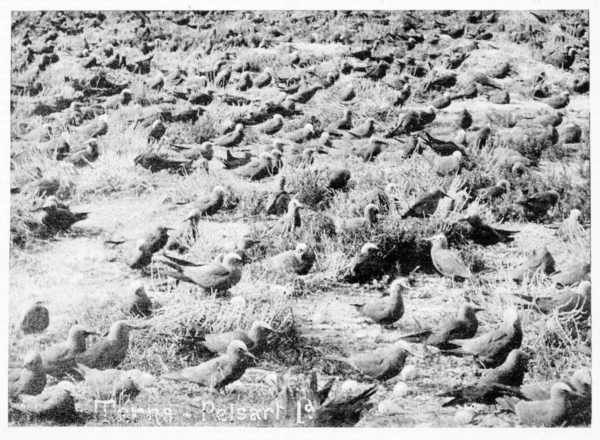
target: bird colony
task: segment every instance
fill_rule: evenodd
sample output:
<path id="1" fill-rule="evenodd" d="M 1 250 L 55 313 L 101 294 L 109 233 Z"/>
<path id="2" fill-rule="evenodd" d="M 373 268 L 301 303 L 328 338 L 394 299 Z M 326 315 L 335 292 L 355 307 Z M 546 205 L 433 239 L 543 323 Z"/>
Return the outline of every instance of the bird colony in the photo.
<path id="1" fill-rule="evenodd" d="M 12 15 L 11 88 L 11 224 L 9 326 L 9 418 L 11 424 L 333 426 L 586 426 L 591 422 L 591 335 L 589 117 L 589 21 L 587 11 L 164 11 L 62 12 L 17 12 Z"/>

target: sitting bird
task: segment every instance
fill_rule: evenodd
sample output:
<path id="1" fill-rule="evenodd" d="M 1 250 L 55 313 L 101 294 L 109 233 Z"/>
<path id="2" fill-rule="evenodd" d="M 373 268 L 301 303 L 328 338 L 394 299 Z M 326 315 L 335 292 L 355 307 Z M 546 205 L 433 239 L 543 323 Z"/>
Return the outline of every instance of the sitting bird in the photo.
<path id="1" fill-rule="evenodd" d="M 42 366 L 45 373 L 60 379 L 68 375 L 74 375 L 76 364 L 75 357 L 86 350 L 86 337 L 90 335 L 97 335 L 97 333 L 77 324 L 70 328 L 66 341 L 58 343 L 49 347 L 41 353 L 42 361 Z"/>
<path id="2" fill-rule="evenodd" d="M 555 312 L 562 315 L 568 315 L 579 322 L 587 320 L 591 315 L 591 282 L 585 281 L 575 290 L 570 290 L 559 291 L 551 296 L 540 296 L 534 297 L 522 294 L 515 294 L 519 299 L 518 304 L 538 311 L 545 314 L 551 314 Z"/>
<path id="3" fill-rule="evenodd" d="M 379 247 L 373 243 L 366 243 L 361 247 L 360 251 L 350 262 L 347 268 L 344 269 L 341 279 L 346 282 L 355 283 L 355 282 L 362 283 L 369 282 L 372 278 L 378 274 L 381 266 L 381 261 L 377 254 L 379 251 Z"/>
<path id="4" fill-rule="evenodd" d="M 145 290 L 144 284 L 140 281 L 135 281 L 123 304 L 122 309 L 125 313 L 136 317 L 145 318 L 151 316 L 152 312 L 152 302 Z"/>
<path id="5" fill-rule="evenodd" d="M 439 201 L 445 197 L 449 197 L 447 194 L 439 189 L 434 191 L 426 194 L 420 198 L 403 214 L 401 218 L 405 219 L 409 217 L 420 217 L 422 218 L 431 216 L 436 210 L 438 205 Z"/>
<path id="6" fill-rule="evenodd" d="M 13 402 L 9 403 L 9 409 L 21 414 L 43 420 L 50 420 L 64 424 L 74 424 L 78 419 L 75 407 L 75 400 L 70 392 L 60 383 L 56 385 L 48 388 L 38 395 L 21 395 L 20 402 Z"/>
<path id="7" fill-rule="evenodd" d="M 211 389 L 218 390 L 242 377 L 248 365 L 249 358 L 254 359 L 244 342 L 237 340 L 233 340 L 228 346 L 226 353 L 193 367 L 184 368 L 184 369 L 163 375 L 163 378 L 169 380 L 189 382 L 195 383 L 200 386 L 208 387 Z"/>
<path id="8" fill-rule="evenodd" d="M 169 239 L 168 231 L 172 229 L 171 228 L 160 226 L 149 233 L 141 240 L 140 240 L 133 256 L 129 264 L 130 269 L 143 269 L 151 263 L 153 255 L 164 247 L 167 243 Z"/>
<path id="9" fill-rule="evenodd" d="M 209 195 L 201 198 L 195 202 L 194 207 L 186 219 L 190 221 L 194 225 L 196 226 L 201 217 L 210 216 L 214 215 L 222 208 L 224 201 L 225 189 L 220 186 L 215 186 Z"/>
<path id="10" fill-rule="evenodd" d="M 368 318 L 374 322 L 383 325 L 390 325 L 401 319 L 404 313 L 403 293 L 409 288 L 405 280 L 398 278 L 392 282 L 389 288 L 389 298 L 380 298 L 369 302 L 357 304 L 356 303 L 350 304 L 357 309 L 360 314 Z"/>
<path id="11" fill-rule="evenodd" d="M 76 355 L 75 359 L 78 364 L 82 364 L 91 368 L 100 369 L 114 368 L 118 367 L 125 358 L 127 354 L 129 346 L 129 331 L 136 329 L 142 329 L 148 326 L 137 325 L 124 320 L 120 320 L 113 323 L 106 338 L 101 339 L 87 348 L 84 352 Z"/>
<path id="12" fill-rule="evenodd" d="M 72 163 L 76 167 L 80 168 L 89 165 L 93 162 L 97 160 L 99 156 L 97 140 L 93 139 L 87 140 L 87 146 L 83 149 L 75 152 L 65 158 L 65 161 Z"/>
<path id="13" fill-rule="evenodd" d="M 266 208 L 266 213 L 270 215 L 280 215 L 284 214 L 287 210 L 288 205 L 291 199 L 290 195 L 285 189 L 285 185 L 286 181 L 285 176 L 282 176 L 279 181 L 279 187 L 278 191 L 271 196 L 267 203 Z"/>
<path id="14" fill-rule="evenodd" d="M 520 231 L 513 231 L 494 228 L 484 223 L 478 215 L 471 215 L 458 220 L 460 221 L 465 221 L 470 225 L 469 238 L 475 242 L 484 246 L 493 245 L 500 242 L 507 243 L 514 241 L 513 235 Z"/>
<path id="15" fill-rule="evenodd" d="M 375 204 L 369 203 L 371 204 L 366 205 L 363 211 L 363 217 L 345 219 L 341 217 L 332 217 L 335 227 L 336 234 L 347 233 L 353 233 L 372 227 L 377 221 L 377 215 L 379 210 Z"/>
<path id="16" fill-rule="evenodd" d="M 559 195 L 555 190 L 550 190 L 534 194 L 517 201 L 524 209 L 527 216 L 531 218 L 538 218 L 543 216 L 547 213 L 549 209 L 556 205 L 559 199 Z"/>
<path id="17" fill-rule="evenodd" d="M 521 283 L 530 279 L 537 274 L 544 274 L 549 275 L 555 272 L 555 262 L 553 257 L 548 250 L 546 246 L 537 247 L 530 251 L 525 261 L 520 266 L 513 270 L 511 277 L 512 280 L 518 283 Z"/>
<path id="18" fill-rule="evenodd" d="M 299 275 L 305 275 L 309 272 L 313 265 L 316 257 L 314 251 L 305 244 L 303 243 L 298 243 L 295 248 L 295 249 L 282 252 L 268 259 L 267 266 L 272 270 L 283 274 L 292 273 Z"/>
<path id="19" fill-rule="evenodd" d="M 49 312 L 45 305 L 45 301 L 40 301 L 35 302 L 32 306 L 27 309 L 22 318 L 20 327 L 25 335 L 41 333 L 49 326 Z"/>
<path id="20" fill-rule="evenodd" d="M 9 398 L 13 398 L 23 394 L 32 395 L 37 395 L 41 393 L 45 387 L 47 379 L 43 367 L 41 355 L 37 352 L 30 352 L 25 357 L 23 361 L 23 367 L 19 369 L 9 369 L 8 374 L 8 388 Z"/>
<path id="21" fill-rule="evenodd" d="M 40 208 L 35 209 L 34 212 L 39 211 L 43 211 L 40 221 L 51 233 L 62 231 L 67 231 L 75 223 L 87 219 L 89 213 L 85 212 L 80 212 L 74 213 L 66 205 L 59 203 L 55 196 L 47 197 L 45 204 Z"/>
<path id="22" fill-rule="evenodd" d="M 244 137 L 244 124 L 238 123 L 231 132 L 224 134 L 211 142 L 216 145 L 228 148 L 234 147 L 240 143 Z"/>
<path id="23" fill-rule="evenodd" d="M 249 151 L 245 151 L 242 157 L 232 155 L 231 151 L 228 148 L 225 152 L 226 156 L 225 158 L 219 158 L 223 164 L 225 169 L 233 169 L 238 168 L 247 164 L 252 160 L 252 155 Z"/>
<path id="24" fill-rule="evenodd" d="M 264 349 L 266 345 L 268 337 L 276 331 L 266 322 L 257 320 L 253 322 L 248 331 L 238 330 L 226 332 L 207 334 L 204 335 L 204 341 L 201 342 L 202 347 L 211 353 L 218 354 L 222 354 L 226 353 L 229 346 L 234 340 L 242 341 L 246 346 L 248 351 L 256 355 L 261 353 Z"/>

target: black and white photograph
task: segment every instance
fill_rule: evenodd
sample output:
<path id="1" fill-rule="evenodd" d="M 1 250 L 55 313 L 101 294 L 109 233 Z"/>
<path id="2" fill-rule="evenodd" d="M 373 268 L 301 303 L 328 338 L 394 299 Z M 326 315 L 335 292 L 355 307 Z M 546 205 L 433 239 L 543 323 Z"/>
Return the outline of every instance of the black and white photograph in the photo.
<path id="1" fill-rule="evenodd" d="M 204 10 L 205 1 L 183 9 L 108 9 L 81 2 L 78 10 L 54 9 L 50 2 L 24 11 L 13 1 L 6 9 L 10 54 L 5 115 L 9 148 L 4 148 L 7 238 L 7 422 L 9 429 L 48 427 L 475 428 L 592 427 L 592 349 L 590 87 L 590 9 L 573 9 L 502 9 L 418 9 L 270 9 Z"/>

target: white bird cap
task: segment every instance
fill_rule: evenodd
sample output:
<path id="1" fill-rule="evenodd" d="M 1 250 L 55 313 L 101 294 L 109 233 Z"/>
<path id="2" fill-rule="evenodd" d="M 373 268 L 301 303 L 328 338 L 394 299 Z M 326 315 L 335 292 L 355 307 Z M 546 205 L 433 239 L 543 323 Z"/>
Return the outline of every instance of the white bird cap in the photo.
<path id="1" fill-rule="evenodd" d="M 107 114 L 104 114 L 100 115 L 98 119 L 102 122 L 104 122 L 108 123 L 108 116 Z"/>
<path id="2" fill-rule="evenodd" d="M 577 219 L 581 215 L 581 211 L 578 209 L 572 209 L 569 216 L 572 218 Z"/>
<path id="3" fill-rule="evenodd" d="M 406 279 L 402 277 L 398 277 L 390 284 L 389 289 L 391 292 L 399 290 L 401 291 L 410 288 Z"/>
<path id="4" fill-rule="evenodd" d="M 213 188 L 212 192 L 216 194 L 223 194 L 225 193 L 225 189 L 222 186 L 218 185 Z"/>
<path id="5" fill-rule="evenodd" d="M 236 253 L 232 252 L 227 254 L 223 257 L 223 265 L 227 266 L 230 265 L 234 265 L 241 264 L 242 262 L 242 258 Z"/>
<path id="6" fill-rule="evenodd" d="M 25 356 L 23 360 L 23 363 L 24 367 L 28 368 L 40 366 L 42 363 L 42 359 L 40 353 L 36 351 L 29 351 Z"/>
<path id="7" fill-rule="evenodd" d="M 452 156 L 458 159 L 461 159 L 462 157 L 462 152 L 458 150 L 457 150 L 452 153 Z"/>
<path id="8" fill-rule="evenodd" d="M 273 327 L 264 321 L 260 320 L 255 320 L 257 321 L 254 321 L 251 327 L 254 328 L 261 328 L 273 331 Z"/>
<path id="9" fill-rule="evenodd" d="M 297 243 L 295 250 L 298 252 L 302 253 L 308 250 L 308 245 L 304 243 Z"/>
<path id="10" fill-rule="evenodd" d="M 305 130 L 310 131 L 314 131 L 314 128 L 312 124 L 308 123 L 304 126 L 304 128 Z"/>
<path id="11" fill-rule="evenodd" d="M 139 280 L 136 280 L 132 282 L 130 286 L 131 291 L 132 291 L 136 294 L 141 291 L 145 291 L 145 287 L 143 281 Z"/>
<path id="12" fill-rule="evenodd" d="M 361 247 L 361 254 L 368 254 L 374 251 L 380 250 L 379 249 L 379 247 L 375 244 L 370 242 L 365 244 Z"/>
<path id="13" fill-rule="evenodd" d="M 244 127 L 244 125 L 240 123 L 237 123 L 235 126 L 235 130 L 239 130 L 238 131 L 243 129 Z"/>
<path id="14" fill-rule="evenodd" d="M 229 343 L 227 350 L 228 353 L 232 353 L 234 352 L 241 351 L 248 352 L 248 349 L 246 345 L 243 341 L 235 339 Z"/>

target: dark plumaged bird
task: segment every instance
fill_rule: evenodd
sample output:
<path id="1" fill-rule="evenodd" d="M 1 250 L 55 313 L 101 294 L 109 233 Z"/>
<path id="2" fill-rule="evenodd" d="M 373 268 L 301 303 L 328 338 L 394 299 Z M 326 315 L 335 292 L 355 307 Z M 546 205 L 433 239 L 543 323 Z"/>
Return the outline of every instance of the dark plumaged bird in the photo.
<path id="1" fill-rule="evenodd" d="M 221 87 L 222 88 L 226 87 L 229 82 L 231 75 L 232 71 L 231 67 L 228 66 L 217 74 L 214 79 L 214 83 L 217 87 Z"/>
<path id="2" fill-rule="evenodd" d="M 379 61 L 376 65 L 369 69 L 364 73 L 363 78 L 367 78 L 375 81 L 379 80 L 385 76 L 390 66 L 389 64 L 383 61 Z"/>
<path id="3" fill-rule="evenodd" d="M 333 169 L 329 170 L 327 177 L 328 177 L 328 188 L 335 190 L 341 190 L 346 188 L 347 184 L 350 179 L 351 175 L 349 170 L 344 168 L 342 169 Z"/>
<path id="4" fill-rule="evenodd" d="M 559 94 L 551 96 L 547 98 L 541 99 L 540 101 L 555 109 L 560 109 L 566 107 L 570 101 L 570 97 L 569 92 L 563 92 Z"/>
<path id="5" fill-rule="evenodd" d="M 479 150 L 488 145 L 488 141 L 491 136 L 491 129 L 488 125 L 478 130 L 476 134 L 473 139 L 472 143 L 473 147 Z"/>
<path id="6" fill-rule="evenodd" d="M 471 385 L 461 386 L 456 387 L 448 391 L 438 394 L 439 397 L 450 397 L 452 399 L 442 404 L 442 407 L 475 403 L 490 404 L 495 403 L 496 399 L 503 396 L 510 396 L 520 398 L 526 398 L 519 388 L 522 384 L 527 365 L 529 358 L 522 350 L 514 349 L 509 354 L 503 364 L 496 368 L 487 371 L 481 376 L 477 382 Z"/>
<path id="7" fill-rule="evenodd" d="M 223 164 L 225 169 L 233 169 L 238 168 L 247 164 L 252 160 L 252 155 L 249 151 L 245 151 L 243 157 L 234 156 L 228 148 L 225 152 L 226 156 L 225 158 L 219 158 Z"/>
<path id="8" fill-rule="evenodd" d="M 373 406 L 368 401 L 376 392 L 378 388 L 376 384 L 356 393 L 346 394 L 342 397 L 337 397 L 331 400 L 326 401 L 324 397 L 322 404 L 316 410 L 313 415 L 313 425 L 317 427 L 348 427 L 356 425 L 360 419 L 362 412 Z"/>
<path id="9" fill-rule="evenodd" d="M 75 223 L 87 219 L 89 213 L 85 212 L 75 213 L 71 211 L 67 206 L 61 203 L 53 196 L 50 196 L 42 207 L 33 211 L 43 211 L 41 222 L 50 232 L 67 231 Z"/>
<path id="10" fill-rule="evenodd" d="M 531 195 L 532 196 L 525 197 L 517 202 L 523 207 L 527 215 L 536 218 L 544 216 L 552 207 L 556 205 L 559 199 L 559 195 L 555 190 L 550 190 Z"/>
<path id="11" fill-rule="evenodd" d="M 242 377 L 251 359 L 255 358 L 248 350 L 247 346 L 242 341 L 234 340 L 229 345 L 225 354 L 224 354 L 193 367 L 188 367 L 181 370 L 166 374 L 162 376 L 165 379 L 177 381 L 190 382 L 216 390 L 220 389 Z"/>
<path id="12" fill-rule="evenodd" d="M 148 143 L 158 142 L 162 137 L 166 131 L 166 127 L 162 121 L 159 119 L 153 122 L 147 138 Z"/>
<path id="13" fill-rule="evenodd" d="M 468 129 L 471 125 L 473 121 L 471 114 L 465 109 L 463 109 L 456 118 L 456 119 L 455 123 L 457 127 L 464 130 Z"/>
<path id="14" fill-rule="evenodd" d="M 158 172 L 164 170 L 168 170 L 172 172 L 177 172 L 181 173 L 190 169 L 194 161 L 181 158 L 171 158 L 164 154 L 153 151 L 145 151 L 134 158 L 134 163 L 152 172 Z"/>
<path id="15" fill-rule="evenodd" d="M 27 335 L 41 333 L 49 326 L 49 312 L 45 305 L 45 301 L 36 301 L 24 314 L 20 326 L 23 333 Z"/>
<path id="16" fill-rule="evenodd" d="M 130 292 L 129 292 L 122 308 L 125 313 L 136 317 L 145 318 L 151 316 L 152 312 L 152 302 L 146 293 L 144 285 L 142 282 L 138 281 L 133 284 Z"/>
<path id="17" fill-rule="evenodd" d="M 513 231 L 494 228 L 484 223 L 478 215 L 472 215 L 461 219 L 458 221 L 465 221 L 470 225 L 469 238 L 475 242 L 484 246 L 493 245 L 500 242 L 507 243 L 514 241 L 513 235 L 520 231 Z"/>
<path id="18" fill-rule="evenodd" d="M 438 189 L 430 193 L 426 194 L 419 199 L 403 214 L 401 218 L 405 219 L 409 217 L 420 217 L 422 218 L 431 216 L 436 210 L 438 205 L 439 201 L 445 197 L 449 197 L 446 193 Z"/>
<path id="19" fill-rule="evenodd" d="M 446 349 L 451 348 L 451 344 L 447 342 L 453 339 L 466 339 L 474 337 L 478 328 L 478 321 L 475 313 L 484 310 L 467 304 L 462 307 L 457 317 L 443 322 L 436 329 L 429 329 L 400 337 L 402 339 L 411 342 L 421 342 L 442 349 Z"/>
<path id="20" fill-rule="evenodd" d="M 527 256 L 526 260 L 512 272 L 511 279 L 516 282 L 519 283 L 529 280 L 537 274 L 552 275 L 555 271 L 555 262 L 553 257 L 545 246 L 534 248 Z"/>
<path id="21" fill-rule="evenodd" d="M 401 319 L 404 313 L 403 292 L 408 289 L 407 283 L 402 279 L 398 278 L 392 282 L 389 288 L 389 297 L 384 297 L 373 300 L 369 302 L 357 304 L 355 303 L 350 304 L 357 309 L 360 314 L 368 318 L 374 322 L 383 325 L 390 325 Z"/>
<path id="22" fill-rule="evenodd" d="M 352 120 L 352 114 L 351 110 L 347 109 L 344 113 L 342 117 L 330 123 L 325 130 L 328 133 L 333 136 L 340 136 L 339 130 L 349 130 L 352 126 L 351 118 Z"/>
<path id="23" fill-rule="evenodd" d="M 236 87 L 236 89 L 241 91 L 245 91 L 252 87 L 253 85 L 252 79 L 250 75 L 250 72 L 243 72 L 240 77 L 238 83 Z"/>
<path id="24" fill-rule="evenodd" d="M 379 251 L 379 247 L 372 243 L 367 243 L 361 247 L 360 251 L 351 261 L 348 267 L 344 272 L 342 276 L 343 281 L 354 283 L 363 283 L 371 281 L 376 274 L 379 273 L 381 265 L 381 260 L 376 256 Z"/>
<path id="25" fill-rule="evenodd" d="M 271 83 L 273 77 L 272 72 L 270 68 L 265 68 L 262 73 L 261 73 L 257 76 L 254 79 L 254 84 L 257 88 L 261 88 L 265 87 Z"/>
<path id="26" fill-rule="evenodd" d="M 444 234 L 440 233 L 428 239 L 432 244 L 430 253 L 432 262 L 436 270 L 441 274 L 452 279 L 458 278 L 461 279 L 466 279 L 471 278 L 472 275 L 470 270 L 456 252 L 448 249 L 448 243 Z"/>
<path id="27" fill-rule="evenodd" d="M 423 131 L 417 134 L 417 138 L 423 142 L 428 146 L 436 153 L 442 156 L 447 156 L 452 155 L 455 151 L 459 151 L 465 156 L 467 155 L 466 151 L 461 147 L 450 141 L 445 141 L 431 136 L 427 131 Z"/>
<path id="28" fill-rule="evenodd" d="M 147 266 L 151 263 L 153 255 L 164 247 L 167 243 L 169 238 L 168 231 L 172 229 L 163 226 L 159 226 L 140 241 L 140 242 L 129 265 L 130 269 L 141 269 Z"/>
<path id="29" fill-rule="evenodd" d="M 242 140 L 244 136 L 244 131 L 243 133 L 244 128 L 243 124 L 238 123 L 235 126 L 234 130 L 221 136 L 217 138 L 212 141 L 213 144 L 225 147 L 233 147 L 239 144 Z"/>
<path id="30" fill-rule="evenodd" d="M 270 215 L 283 215 L 287 210 L 288 205 L 291 199 L 290 195 L 285 189 L 285 185 L 286 181 L 285 176 L 282 176 L 279 181 L 279 185 L 278 190 L 268 201 L 266 205 L 266 213 Z"/>
<path id="31" fill-rule="evenodd" d="M 339 95 L 341 101 L 346 102 L 344 101 L 349 101 L 355 98 L 356 94 L 354 88 L 352 84 L 348 84 L 340 90 Z"/>
<path id="32" fill-rule="evenodd" d="M 454 339 L 447 343 L 457 348 L 443 349 L 440 353 L 460 356 L 472 356 L 483 368 L 495 368 L 503 363 L 510 352 L 514 349 L 520 348 L 522 341 L 523 335 L 520 316 L 515 309 L 509 309 L 504 312 L 503 322 L 497 329 L 491 330 L 479 336 L 467 339 Z"/>

